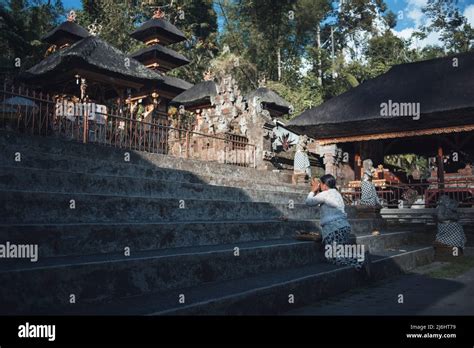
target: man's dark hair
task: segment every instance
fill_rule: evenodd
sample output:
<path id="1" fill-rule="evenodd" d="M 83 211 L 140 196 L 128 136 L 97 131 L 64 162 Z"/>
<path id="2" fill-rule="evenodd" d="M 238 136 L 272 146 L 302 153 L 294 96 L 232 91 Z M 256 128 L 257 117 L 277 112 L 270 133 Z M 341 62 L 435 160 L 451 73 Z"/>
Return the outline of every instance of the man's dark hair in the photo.
<path id="1" fill-rule="evenodd" d="M 336 188 L 336 180 L 334 176 L 329 174 L 322 176 L 320 179 L 321 182 L 326 185 L 330 188 L 332 189 Z"/>

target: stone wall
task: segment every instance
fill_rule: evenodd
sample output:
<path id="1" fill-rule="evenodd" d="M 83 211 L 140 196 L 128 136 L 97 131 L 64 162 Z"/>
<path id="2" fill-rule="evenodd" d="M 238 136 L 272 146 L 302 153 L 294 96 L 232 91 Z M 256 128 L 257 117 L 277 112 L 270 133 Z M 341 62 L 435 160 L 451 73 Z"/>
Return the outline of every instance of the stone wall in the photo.
<path id="1" fill-rule="evenodd" d="M 225 76 L 218 79 L 217 86 L 217 95 L 211 98 L 211 106 L 195 111 L 196 119 L 194 130 L 190 140 L 190 145 L 192 146 L 190 158 L 197 158 L 224 163 L 233 163 L 245 161 L 245 163 L 255 163 L 258 169 L 265 169 L 264 152 L 271 150 L 271 142 L 272 132 L 264 128 L 265 124 L 272 121 L 269 112 L 262 109 L 261 104 L 258 100 L 245 101 L 235 80 L 230 76 Z M 247 146 L 243 144 L 214 140 L 204 135 L 215 136 L 219 138 L 245 137 L 252 146 Z"/>

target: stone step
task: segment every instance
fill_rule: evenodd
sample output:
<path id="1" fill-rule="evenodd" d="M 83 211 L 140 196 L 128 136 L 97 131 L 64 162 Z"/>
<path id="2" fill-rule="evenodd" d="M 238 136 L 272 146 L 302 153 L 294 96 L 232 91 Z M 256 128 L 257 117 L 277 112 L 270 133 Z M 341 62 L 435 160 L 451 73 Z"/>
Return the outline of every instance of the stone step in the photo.
<path id="1" fill-rule="evenodd" d="M 147 223 L 151 222 L 212 221 L 225 221 L 242 219 L 247 220 L 278 220 L 282 219 L 299 220 L 307 220 L 318 219 L 320 210 L 316 207 L 309 207 L 304 204 L 289 202 L 287 204 L 262 202 L 244 202 L 224 200 L 188 199 L 180 199 L 158 198 L 136 195 L 104 194 L 80 193 L 58 193 L 21 190 L 0 190 L 0 224 L 30 224 L 114 222 L 120 223 L 129 222 L 140 222 Z M 346 212 L 349 219 L 359 219 L 361 215 L 366 216 L 362 221 L 365 227 L 366 219 L 373 219 L 374 229 L 381 228 L 385 225 L 384 220 L 375 216 L 371 218 L 359 206 L 346 206 Z"/>
<path id="2" fill-rule="evenodd" d="M 261 220 L 276 220 L 282 217 L 295 220 L 306 219 L 314 219 L 317 214 L 317 208 L 308 207 L 303 204 L 295 204 L 291 206 L 287 204 L 272 204 L 264 202 L 242 202 L 223 200 L 207 200 L 191 199 L 183 200 L 145 197 L 136 195 L 132 196 L 96 194 L 35 192 L 27 191 L 12 191 L 2 190 L 0 194 L 0 220 L 3 224 L 22 223 L 75 223 L 98 222 L 166 222 L 194 221 Z M 71 209 L 71 204 L 75 204 L 75 209 Z"/>
<path id="3" fill-rule="evenodd" d="M 323 262 L 278 270 L 275 269 L 267 273 L 260 273 L 236 279 L 205 283 L 198 286 L 176 289 L 165 292 L 150 292 L 140 296 L 121 298 L 90 304 L 79 301 L 75 304 L 67 304 L 63 307 L 64 300 L 58 300 L 51 306 L 37 310 L 29 310 L 25 313 L 45 314 L 108 315 L 269 315 L 282 314 L 287 311 L 367 284 L 363 276 L 350 267 L 339 267 Z M 434 258 L 433 248 L 424 246 L 403 246 L 396 250 L 377 252 L 373 257 L 371 281 L 376 281 L 403 273 L 415 268 L 432 262 Z M 18 314 L 18 310 L 2 307 L 8 313 L 12 311 Z M 294 303 L 290 303 L 290 294 L 294 299 Z M 64 288 L 64 297 L 68 291 Z M 184 296 L 185 303 L 180 303 Z"/>
<path id="4" fill-rule="evenodd" d="M 39 257 L 46 257 L 84 255 L 121 252 L 127 247 L 134 251 L 144 251 L 195 246 L 215 245 L 294 238 L 295 234 L 299 231 L 312 232 L 320 232 L 319 220 L 290 220 L 285 222 L 281 221 L 261 220 L 259 221 L 208 221 L 152 223 L 93 223 L 73 224 L 69 223 L 59 224 L 22 224 L 0 225 L 0 243 L 9 242 L 15 244 L 33 244 L 39 246 Z M 349 219 L 352 229 L 352 233 L 357 236 L 371 235 L 376 221 L 369 219 Z M 386 239 L 384 229 L 379 229 Z"/>
<path id="5" fill-rule="evenodd" d="M 22 158 L 35 157 L 45 160 L 50 156 L 60 155 L 56 157 L 74 157 L 118 164 L 122 163 L 138 165 L 151 168 L 165 168 L 188 172 L 203 176 L 212 177 L 219 176 L 240 181 L 244 179 L 250 182 L 267 182 L 285 184 L 291 187 L 291 175 L 266 171 L 263 177 L 262 172 L 254 169 L 216 163 L 177 158 L 170 156 L 147 153 L 92 144 L 84 144 L 52 137 L 27 136 L 0 130 L 0 144 L 4 148 L 2 160 L 6 163 L 14 161 L 15 153 L 19 152 Z M 126 151 L 130 156 L 129 162 L 125 162 L 125 155 Z"/>
<path id="6" fill-rule="evenodd" d="M 275 241 L 255 242 L 227 245 L 195 247 L 144 252 L 134 252 L 128 257 L 123 253 L 59 258 L 41 259 L 37 262 L 8 260 L 0 265 L 0 283 L 10 285 L 0 289 L 0 299 L 7 301 L 0 308 L 8 308 L 19 310 L 23 306 L 33 306 L 38 305 L 44 308 L 67 303 L 70 294 L 74 294 L 84 302 L 97 303 L 110 299 L 142 295 L 148 292 L 157 291 L 161 292 L 216 281 L 220 281 L 260 274 L 274 270 L 300 266 L 320 262 L 322 257 L 316 243 L 301 242 L 293 240 L 273 240 Z"/>
<path id="7" fill-rule="evenodd" d="M 149 306 L 143 314 L 148 315 L 280 315 L 299 306 L 304 306 L 346 291 L 362 286 L 367 283 L 362 275 L 350 267 L 337 267 L 329 265 L 314 265 L 299 269 L 299 273 L 288 271 L 279 272 L 281 279 L 274 275 L 265 277 L 253 278 L 244 282 L 233 281 L 204 288 L 189 289 L 188 298 L 188 304 L 180 306 L 177 300 L 183 291 L 168 294 L 170 300 L 175 299 L 174 304 L 170 306 L 169 301 L 161 302 L 161 306 Z M 432 247 L 418 246 L 403 246 L 402 250 L 379 252 L 373 258 L 371 281 L 377 281 L 402 274 L 420 266 L 433 262 L 434 256 Z M 290 294 L 295 302 L 290 304 Z M 139 310 L 145 308 L 137 306 Z M 239 288 L 237 284 L 242 284 Z"/>
<path id="8" fill-rule="evenodd" d="M 135 177 L 114 176 L 97 174 L 83 173 L 28 168 L 0 167 L 0 190 L 28 190 L 41 192 L 62 193 L 86 193 L 132 195 L 138 195 L 147 197 L 185 199 L 198 199 L 217 200 L 222 199 L 234 201 L 250 201 L 288 204 L 295 203 L 304 203 L 307 195 L 290 192 L 273 191 L 253 189 L 248 187 L 241 188 L 226 186 L 218 186 L 201 183 L 182 182 Z"/>
<path id="9" fill-rule="evenodd" d="M 210 282 L 221 281 L 293 267 L 313 264 L 324 261 L 324 252 L 319 244 L 292 240 L 273 240 L 225 245 L 207 246 L 145 251 L 131 251 L 130 256 L 125 256 L 123 252 L 111 254 L 66 257 L 42 258 L 35 263 L 28 260 L 8 259 L 0 265 L 0 282 L 11 285 L 0 290 L 0 298 L 7 299 L 10 304 L 33 306 L 40 304 L 46 308 L 62 302 L 72 294 L 81 298 L 82 302 L 95 303 L 110 299 L 142 295 L 148 292 L 164 291 L 194 286 Z M 419 234 L 406 232 L 375 237 L 371 236 L 359 237 L 358 241 L 370 246 L 372 252 L 378 252 L 388 247 L 396 247 L 408 241 L 419 242 Z"/>
<path id="10" fill-rule="evenodd" d="M 145 165 L 129 163 L 122 161 L 118 162 L 114 162 L 68 155 L 58 155 L 47 153 L 43 153 L 32 150 L 22 154 L 21 162 L 14 162 L 14 151 L 0 153 L 0 164 L 6 169 L 15 168 L 19 170 L 30 169 L 42 169 L 48 171 L 55 171 L 102 175 L 109 176 L 115 176 L 127 178 L 142 178 L 166 181 L 193 183 L 256 189 L 261 190 L 277 191 L 304 194 L 309 192 L 309 184 L 304 184 L 294 185 L 270 180 L 266 175 L 270 172 L 262 171 L 256 171 L 260 177 L 253 179 L 244 176 L 238 177 L 222 175 L 217 171 L 211 174 L 199 174 L 187 171 L 169 168 L 163 168 L 156 165 Z"/>
<path id="11" fill-rule="evenodd" d="M 80 224 L 10 225 L 0 225 L 0 243 L 7 241 L 16 244 L 39 244 L 39 257 L 48 257 L 72 255 L 85 255 L 105 253 L 114 253 L 122 251 L 128 246 L 132 252 L 210 245 L 223 245 L 228 244 L 293 238 L 297 231 L 315 232 L 319 231 L 318 221 L 289 221 L 285 222 L 265 220 L 258 221 L 209 221 L 153 223 L 92 223 Z"/>

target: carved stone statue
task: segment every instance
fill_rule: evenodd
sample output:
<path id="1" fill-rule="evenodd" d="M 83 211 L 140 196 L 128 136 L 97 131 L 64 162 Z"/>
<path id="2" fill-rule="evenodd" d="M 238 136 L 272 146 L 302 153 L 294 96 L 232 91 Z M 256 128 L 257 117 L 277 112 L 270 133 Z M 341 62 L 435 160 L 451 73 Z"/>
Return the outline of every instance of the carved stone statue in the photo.
<path id="1" fill-rule="evenodd" d="M 240 119 L 239 123 L 240 129 L 240 133 L 245 136 L 247 135 L 248 129 L 248 123 L 246 118 L 244 114 Z"/>
<path id="2" fill-rule="evenodd" d="M 373 163 L 371 159 L 363 160 L 363 170 L 364 170 L 362 179 L 361 184 L 361 197 L 360 204 L 363 205 L 376 207 L 381 205 L 379 200 L 375 186 L 372 181 L 375 170 Z"/>
<path id="3" fill-rule="evenodd" d="M 463 249 L 466 242 L 466 237 L 464 233 L 463 226 L 458 222 L 459 218 L 458 211 L 457 211 L 459 203 L 446 195 L 442 195 L 439 200 L 437 209 L 438 227 L 435 246 L 449 247 L 448 252 L 452 255 L 454 247 Z M 438 252 L 438 247 L 436 251 Z"/>
<path id="4" fill-rule="evenodd" d="M 224 133 L 229 131 L 229 121 L 226 119 L 227 118 L 222 116 L 218 118 L 217 123 L 217 130 L 216 128 L 217 133 Z"/>
<path id="5" fill-rule="evenodd" d="M 299 178 L 303 178 L 307 177 L 311 178 L 311 168 L 309 158 L 307 152 L 307 145 L 309 140 L 306 135 L 300 136 L 296 147 L 296 151 L 294 159 L 294 173 L 292 179 L 293 184 L 297 184 Z"/>

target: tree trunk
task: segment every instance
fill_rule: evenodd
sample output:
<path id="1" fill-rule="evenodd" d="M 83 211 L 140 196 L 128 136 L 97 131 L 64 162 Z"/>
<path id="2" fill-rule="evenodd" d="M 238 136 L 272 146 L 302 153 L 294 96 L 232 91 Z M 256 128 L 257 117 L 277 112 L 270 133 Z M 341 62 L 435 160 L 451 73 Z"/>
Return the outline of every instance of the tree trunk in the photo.
<path id="1" fill-rule="evenodd" d="M 318 22 L 317 29 L 316 37 L 317 43 L 318 55 L 317 60 L 318 58 L 318 82 L 319 86 L 322 86 L 322 70 L 321 51 L 321 43 L 320 26 Z"/>
<path id="2" fill-rule="evenodd" d="M 279 47 L 277 50 L 277 56 L 278 72 L 278 81 L 281 81 L 282 75 L 281 57 L 281 50 Z"/>

